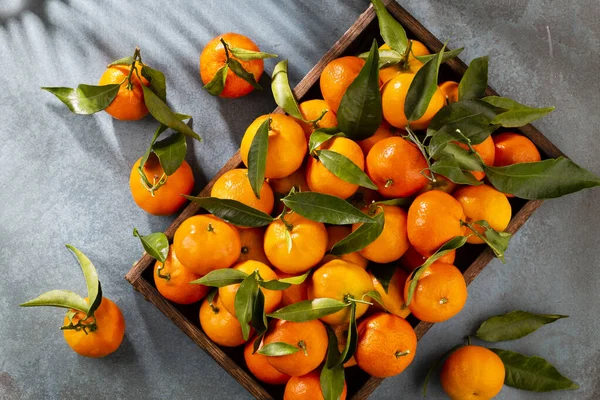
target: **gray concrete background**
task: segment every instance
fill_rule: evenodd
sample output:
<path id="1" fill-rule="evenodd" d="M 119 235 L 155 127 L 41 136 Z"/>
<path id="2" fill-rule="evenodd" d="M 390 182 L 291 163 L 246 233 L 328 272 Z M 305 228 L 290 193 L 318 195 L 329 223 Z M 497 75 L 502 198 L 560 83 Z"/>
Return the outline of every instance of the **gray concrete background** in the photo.
<path id="1" fill-rule="evenodd" d="M 128 178 L 131 165 L 144 151 L 156 124 L 150 117 L 135 123 L 117 122 L 104 113 L 89 117 L 74 115 L 39 86 L 73 86 L 80 82 L 95 83 L 109 61 L 128 55 L 139 44 L 146 62 L 166 72 L 170 103 L 178 111 L 194 115 L 196 129 L 206 140 L 191 144 L 190 160 L 200 188 L 235 151 L 246 127 L 255 117 L 275 108 L 270 93 L 255 93 L 236 101 L 217 100 L 201 90 L 197 59 L 206 41 L 222 32 L 234 31 L 251 36 L 263 49 L 290 59 L 290 80 L 296 84 L 367 6 L 367 0 L 314 2 L 282 1 L 139 1 L 47 0 L 5 0 L 0 3 L 0 174 L 0 399 L 142 398 L 146 399 L 249 398 L 243 388 L 156 309 L 135 292 L 122 277 L 140 254 L 140 246 L 130 233 L 135 225 L 142 233 L 165 229 L 173 218 L 149 216 L 136 207 L 129 195 Z M 512 240 L 506 266 L 494 260 L 472 285 L 466 307 L 456 318 L 436 326 L 421 340 L 416 360 L 404 374 L 388 380 L 373 394 L 374 399 L 420 398 L 420 386 L 430 364 L 490 316 L 516 309 L 571 315 L 522 340 L 497 346 L 544 357 L 581 385 L 579 391 L 535 394 L 504 388 L 498 399 L 596 399 L 600 397 L 600 319 L 598 232 L 600 217 L 597 204 L 600 192 L 597 188 L 545 203 Z M 490 54 L 490 84 L 502 94 L 532 105 L 555 105 L 557 111 L 535 124 L 564 152 L 585 167 L 600 175 L 598 128 L 600 124 L 600 6 L 597 0 L 557 1 L 535 0 L 404 0 L 402 4 L 450 47 L 466 46 L 463 59 Z M 127 324 L 126 340 L 116 354 L 98 361 L 79 357 L 68 349 L 59 330 L 63 313 L 48 309 L 19 309 L 18 304 L 54 287 L 86 291 L 76 262 L 63 244 L 70 243 L 84 251 L 97 266 L 106 296 L 116 301 L 124 311 Z M 428 398 L 445 398 L 436 378 L 432 380 Z M 275 61 L 266 62 L 266 71 L 271 71 Z M 26 9 L 12 15 L 22 2 Z"/>

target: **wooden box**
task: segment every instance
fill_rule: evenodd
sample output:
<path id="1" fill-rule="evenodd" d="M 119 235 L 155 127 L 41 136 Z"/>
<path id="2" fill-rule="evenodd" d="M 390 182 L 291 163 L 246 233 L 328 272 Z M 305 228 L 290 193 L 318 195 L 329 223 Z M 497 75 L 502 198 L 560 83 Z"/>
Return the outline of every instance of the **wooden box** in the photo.
<path id="1" fill-rule="evenodd" d="M 142 258 L 135 264 L 125 277 L 132 285 L 169 318 L 185 333 L 236 379 L 254 396 L 259 399 L 281 399 L 283 395 L 283 386 L 270 386 L 256 380 L 246 369 L 241 348 L 222 348 L 213 343 L 200 329 L 198 313 L 200 303 L 188 306 L 176 305 L 163 298 L 155 288 L 153 278 L 154 259 L 144 253 Z M 374 37 L 381 44 L 377 19 L 373 7 L 369 7 L 321 59 L 293 90 L 299 102 L 320 97 L 319 77 L 324 67 L 333 59 L 346 55 L 355 55 L 368 50 Z M 476 246 L 468 245 L 458 250 L 455 264 L 463 271 L 467 284 L 471 283 L 482 270 L 493 258 L 493 252 L 486 246 Z M 384 1 L 388 10 L 405 28 L 409 37 L 420 41 L 426 45 L 433 54 L 441 49 L 442 43 L 404 9 L 393 1 Z M 365 399 L 381 384 L 382 379 L 371 377 L 355 367 L 346 370 L 348 389 L 348 399 Z M 512 198 L 513 217 L 507 229 L 508 232 L 515 233 L 543 201 L 528 201 Z M 533 126 L 528 125 L 518 130 L 533 141 L 541 151 L 543 158 L 562 156 L 562 152 L 558 149 Z M 456 58 L 442 65 L 440 72 L 441 79 L 459 81 L 467 67 L 460 59 Z M 178 227 L 185 219 L 202 211 L 198 205 L 191 202 L 167 229 L 166 233 L 170 240 Z M 239 150 L 197 196 L 209 196 L 213 184 L 218 177 L 227 171 L 242 166 Z M 408 317 L 419 339 L 431 328 L 432 324 L 419 321 L 412 317 Z M 488 86 L 487 95 L 498 95 L 495 91 Z M 275 113 L 281 113 L 282 109 L 276 109 Z"/>

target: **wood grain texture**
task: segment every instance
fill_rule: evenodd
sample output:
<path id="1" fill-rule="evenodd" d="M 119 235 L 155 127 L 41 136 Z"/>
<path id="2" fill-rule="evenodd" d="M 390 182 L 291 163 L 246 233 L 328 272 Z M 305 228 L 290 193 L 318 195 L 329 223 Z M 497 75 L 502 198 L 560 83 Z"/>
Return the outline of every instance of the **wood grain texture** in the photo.
<path id="1" fill-rule="evenodd" d="M 142 275 L 147 268 L 151 267 L 154 260 L 145 253 L 142 258 L 135 264 L 125 277 L 129 282 L 178 326 L 185 333 L 210 355 L 254 396 L 259 399 L 274 399 L 269 392 L 207 337 L 198 326 L 189 320 L 169 302 L 162 298 L 155 288 Z M 377 36 L 374 9 L 370 6 L 361 14 L 357 20 L 299 83 L 294 89 L 294 93 L 299 101 L 317 85 L 323 68 L 331 61 L 347 53 L 349 48 L 358 48 L 357 41 L 370 41 Z M 433 52 L 438 52 L 443 44 L 428 30 L 403 8 L 392 0 L 383 0 L 389 11 L 405 28 L 410 37 L 420 41 Z M 546 156 L 554 158 L 565 155 L 532 125 L 528 125 L 519 129 L 513 129 L 531 139 Z M 541 200 L 527 201 L 513 217 L 506 231 L 514 234 L 541 204 Z M 485 248 L 464 272 L 465 281 L 470 284 L 494 257 L 493 253 L 489 248 Z M 190 203 L 169 227 L 165 233 L 171 240 L 175 231 L 184 220 L 200 212 L 201 208 L 196 203 Z M 226 172 L 242 165 L 239 150 L 197 196 L 208 196 L 215 181 Z M 383 379 L 371 377 L 354 394 L 348 393 L 351 400 L 365 400 L 380 385 Z M 445 64 L 456 76 L 462 77 L 468 66 L 457 57 Z M 434 324 L 423 322 L 419 322 L 415 327 L 416 338 L 421 339 Z M 489 86 L 486 91 L 486 95 L 499 95 Z M 278 107 L 273 113 L 284 113 Z M 364 36 L 373 31 L 373 36 Z"/>

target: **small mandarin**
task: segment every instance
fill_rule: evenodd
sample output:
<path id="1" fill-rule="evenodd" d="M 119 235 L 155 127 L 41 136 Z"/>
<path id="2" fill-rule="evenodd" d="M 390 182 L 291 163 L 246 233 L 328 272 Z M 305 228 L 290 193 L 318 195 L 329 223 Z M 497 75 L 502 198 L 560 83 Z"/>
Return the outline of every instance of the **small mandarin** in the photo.
<path id="1" fill-rule="evenodd" d="M 300 111 L 305 121 L 294 118 L 301 126 L 306 136 L 307 141 L 309 140 L 310 136 L 315 129 L 336 127 L 338 124 L 335 113 L 331 110 L 327 102 L 322 99 L 307 100 L 299 104 Z"/>
<path id="2" fill-rule="evenodd" d="M 257 352 L 253 354 L 254 348 L 253 344 L 257 337 L 253 337 L 244 347 L 244 357 L 246 365 L 252 374 L 259 380 L 268 384 L 275 385 L 282 385 L 288 382 L 291 377 L 278 371 L 269 364 L 267 356 L 257 353 Z"/>
<path id="3" fill-rule="evenodd" d="M 526 137 L 517 133 L 505 132 L 493 136 L 493 140 L 495 148 L 495 158 L 493 166 L 506 166 L 518 163 L 533 162 L 541 161 L 541 156 L 538 149 L 532 141 Z"/>
<path id="4" fill-rule="evenodd" d="M 178 259 L 172 246 L 171 246 L 166 260 L 164 264 L 157 260 L 154 269 L 154 281 L 157 289 L 162 296 L 175 303 L 180 304 L 191 304 L 197 302 L 208 294 L 210 287 L 199 284 L 191 284 L 190 282 L 198 279 L 202 276 L 193 273 L 185 268 Z"/>
<path id="5" fill-rule="evenodd" d="M 381 140 L 389 138 L 395 136 L 399 136 L 396 128 L 392 128 L 387 122 L 383 121 L 379 128 L 375 132 L 372 136 L 366 139 L 362 140 L 356 142 L 362 150 L 364 155 L 366 156 L 374 145 Z"/>
<path id="6" fill-rule="evenodd" d="M 141 74 L 142 65 L 137 61 L 135 68 L 131 76 L 131 86 L 127 78 L 131 69 L 131 65 L 117 65 L 108 67 L 99 80 L 99 85 L 120 84 L 119 90 L 116 96 L 110 104 L 104 110 L 115 119 L 122 120 L 138 120 L 144 117 L 148 114 L 148 109 L 145 104 L 142 84 L 149 87 L 149 82 Z"/>
<path id="7" fill-rule="evenodd" d="M 380 235 L 371 243 L 359 251 L 362 256 L 371 261 L 379 263 L 388 263 L 398 260 L 406 251 L 410 245 L 408 240 L 407 231 L 407 213 L 401 207 L 384 205 L 380 205 L 375 208 L 373 215 L 378 215 L 383 209 L 384 215 L 384 228 Z M 354 231 L 359 228 L 361 224 L 352 224 L 352 230 Z M 371 215 L 370 207 L 362 210 Z"/>
<path id="8" fill-rule="evenodd" d="M 291 378 L 286 385 L 283 397 L 284 400 L 324 400 L 324 398 L 320 383 L 320 371 L 314 370 L 302 376 Z M 347 395 L 347 386 L 345 380 L 343 390 L 338 400 L 345 400 Z"/>
<path id="9" fill-rule="evenodd" d="M 274 197 L 273 192 L 268 182 L 264 182 L 260 191 L 260 198 L 257 198 L 251 186 L 248 176 L 248 170 L 239 168 L 227 171 L 216 180 L 211 190 L 211 196 L 222 199 L 228 199 L 235 200 L 268 214 L 273 211 L 274 201 Z"/>
<path id="10" fill-rule="evenodd" d="M 454 103 L 458 101 L 458 88 L 459 84 L 454 81 L 447 81 L 440 84 L 439 87 L 446 100 L 446 104 Z"/>
<path id="11" fill-rule="evenodd" d="M 424 64 L 414 56 L 421 56 L 430 54 L 429 50 L 420 42 L 415 40 L 411 40 L 411 53 L 404 68 L 399 63 L 385 68 L 380 69 L 379 73 L 380 83 L 382 85 L 400 73 L 411 73 L 415 74 Z M 388 44 L 384 44 L 378 49 L 383 50 L 389 50 L 390 48 Z"/>
<path id="12" fill-rule="evenodd" d="M 348 87 L 355 80 L 366 61 L 354 56 L 347 56 L 335 59 L 328 63 L 323 70 L 320 76 L 320 88 L 324 99 L 336 114 L 343 97 Z"/>
<path id="13" fill-rule="evenodd" d="M 219 345 L 227 347 L 238 347 L 246 342 L 243 337 L 241 325 L 237 319 L 224 308 L 217 295 L 211 303 L 208 298 L 203 301 L 199 313 L 199 318 L 202 329 L 207 336 L 214 342 Z"/>

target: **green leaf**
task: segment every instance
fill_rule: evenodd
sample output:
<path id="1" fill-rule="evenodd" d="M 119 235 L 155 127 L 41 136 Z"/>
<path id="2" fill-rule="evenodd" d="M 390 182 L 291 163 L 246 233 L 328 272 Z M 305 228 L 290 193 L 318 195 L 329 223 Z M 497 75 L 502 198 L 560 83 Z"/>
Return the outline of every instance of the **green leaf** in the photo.
<path id="1" fill-rule="evenodd" d="M 404 113 L 409 121 L 415 121 L 422 117 L 425 113 L 433 96 L 438 89 L 437 83 L 438 79 L 439 68 L 441 64 L 445 46 L 445 44 L 439 53 L 421 67 L 415 75 L 409 87 L 404 104 Z"/>
<path id="2" fill-rule="evenodd" d="M 359 168 L 354 162 L 342 154 L 329 150 L 317 150 L 317 157 L 326 169 L 339 178 L 347 182 L 371 189 L 377 190 L 377 187 L 371 180 L 364 171 Z"/>
<path id="3" fill-rule="evenodd" d="M 300 350 L 300 348 L 296 346 L 283 342 L 275 342 L 263 346 L 259 351 L 258 349 L 258 353 L 266 356 L 282 356 L 294 354 Z"/>
<path id="4" fill-rule="evenodd" d="M 458 167 L 466 171 L 482 171 L 484 167 L 483 164 L 477 154 L 473 153 L 469 150 L 464 149 L 455 143 L 447 143 L 443 148 L 435 153 L 434 158 L 439 159 L 450 156 L 454 157 L 454 161 Z"/>
<path id="5" fill-rule="evenodd" d="M 518 197 L 531 200 L 556 198 L 588 188 L 600 186 L 600 177 L 574 163 L 569 159 L 560 157 L 556 159 L 549 159 L 538 162 L 522 163 L 501 167 L 484 166 L 484 170 L 488 179 L 493 186 L 500 191 L 512 194 Z"/>
<path id="6" fill-rule="evenodd" d="M 153 147 L 157 140 L 159 136 L 169 128 L 165 125 L 159 123 L 159 126 L 155 132 L 148 148 L 147 149 L 140 162 L 140 167 L 142 167 L 147 161 L 149 157 L 153 150 Z M 190 119 L 193 117 L 183 114 L 176 113 L 175 115 L 181 120 Z M 187 142 L 186 145 L 187 148 Z"/>
<path id="7" fill-rule="evenodd" d="M 339 311 L 349 306 L 348 303 L 329 298 L 315 298 L 317 299 L 301 301 L 282 308 L 266 316 L 293 322 L 304 322 L 314 320 Z"/>
<path id="8" fill-rule="evenodd" d="M 143 77 L 147 79 L 150 83 L 150 87 L 157 96 L 164 102 L 166 102 L 166 80 L 164 75 L 161 71 L 151 68 L 144 64 L 141 71 Z"/>
<path id="9" fill-rule="evenodd" d="M 83 254 L 80 250 L 71 245 L 65 245 L 76 257 L 82 270 L 86 284 L 89 305 L 87 311 L 87 316 L 91 316 L 99 306 L 102 298 L 102 294 L 97 272 L 95 267 L 88 257 Z"/>
<path id="10" fill-rule="evenodd" d="M 169 249 L 169 242 L 167 237 L 164 233 L 160 232 L 156 232 L 145 236 L 140 235 L 135 227 L 133 231 L 133 236 L 138 237 L 142 244 L 145 251 L 152 257 L 162 263 L 166 261 L 168 255 Z"/>
<path id="11" fill-rule="evenodd" d="M 482 323 L 476 333 L 476 336 L 480 339 L 489 342 L 495 342 L 519 339 L 535 331 L 545 325 L 556 321 L 563 318 L 569 318 L 565 315 L 536 314 L 524 311 L 516 310 L 509 313 L 492 317 Z"/>
<path id="12" fill-rule="evenodd" d="M 382 112 L 381 93 L 379 89 L 379 76 L 377 42 L 373 40 L 369 56 L 356 79 L 350 84 L 342 98 L 340 105 L 337 111 L 337 116 L 339 129 L 348 137 L 354 140 L 362 140 L 372 136 L 381 124 L 383 116 Z"/>
<path id="13" fill-rule="evenodd" d="M 503 110 L 481 100 L 473 99 L 471 100 L 464 100 L 454 103 L 452 103 L 444 107 L 435 115 L 430 124 L 427 131 L 427 136 L 432 136 L 437 131 L 448 124 L 455 123 L 467 117 L 481 116 L 487 121 L 491 122 Z M 465 135 L 470 136 L 467 132 L 463 132 Z"/>
<path id="14" fill-rule="evenodd" d="M 442 57 L 442 63 L 444 63 L 452 59 L 457 57 L 464 49 L 463 47 L 452 50 L 444 51 L 444 53 Z M 427 54 L 429 55 L 415 56 L 416 60 L 417 59 L 423 63 L 426 63 L 436 56 L 436 54 Z"/>
<path id="15" fill-rule="evenodd" d="M 262 337 L 266 332 L 268 328 L 268 323 L 267 318 L 265 312 L 265 298 L 264 294 L 262 290 L 258 290 L 254 303 L 254 307 L 252 311 L 251 324 L 255 330 L 258 337 Z"/>
<path id="16" fill-rule="evenodd" d="M 203 208 L 212 214 L 232 224 L 245 227 L 259 227 L 267 225 L 277 219 L 261 211 L 237 201 L 229 199 L 221 199 L 213 197 L 196 197 L 184 195 L 184 197 L 193 202 L 198 204 Z"/>
<path id="17" fill-rule="evenodd" d="M 380 293 L 375 290 L 370 290 L 364 294 L 362 300 L 363 300 L 368 297 L 380 304 L 383 308 L 387 310 L 387 309 L 380 294 Z M 386 292 L 387 294 L 387 290 L 386 288 Z"/>
<path id="18" fill-rule="evenodd" d="M 162 168 L 167 176 L 174 174 L 182 164 L 185 158 L 187 151 L 187 147 L 186 136 L 181 133 L 176 133 L 161 141 L 157 142 L 151 147 L 153 151 L 157 156 Z"/>
<path id="19" fill-rule="evenodd" d="M 356 349 L 358 340 L 358 336 L 356 320 L 356 303 L 351 301 L 350 310 L 350 317 L 348 329 L 348 333 L 346 345 L 338 360 L 337 364 L 343 365 L 352 358 Z"/>
<path id="20" fill-rule="evenodd" d="M 430 131 L 431 140 L 428 146 L 428 153 L 434 155 L 438 152 L 448 143 L 455 141 L 463 143 L 471 142 L 472 145 L 481 143 L 489 137 L 500 125 L 490 125 L 491 119 L 484 115 L 480 114 L 475 114 L 458 119 L 451 122 L 436 131 Z"/>
<path id="21" fill-rule="evenodd" d="M 426 397 L 428 383 L 434 371 L 441 365 L 443 361 L 453 353 L 460 348 L 466 346 L 462 344 L 458 344 L 452 348 L 447 352 L 439 359 L 435 362 L 435 363 L 429 370 L 426 376 L 423 386 L 423 397 Z"/>
<path id="22" fill-rule="evenodd" d="M 290 194 L 282 199 L 283 203 L 291 210 L 313 221 L 337 225 L 344 225 L 362 222 L 369 223 L 375 222 L 371 218 L 358 209 L 354 207 L 346 201 L 338 197 L 314 192 L 300 192 Z"/>
<path id="23" fill-rule="evenodd" d="M 330 254 L 339 255 L 351 253 L 362 249 L 377 239 L 383 230 L 385 223 L 384 216 L 384 212 L 382 211 L 373 218 L 371 223 L 364 223 L 347 236 L 333 245 L 330 251 Z"/>
<path id="24" fill-rule="evenodd" d="M 288 60 L 281 60 L 275 67 L 272 76 L 271 88 L 276 104 L 291 116 L 301 120 L 305 120 L 301 112 L 298 104 L 289 83 L 288 74 Z"/>
<path id="25" fill-rule="evenodd" d="M 224 64 L 221 68 L 217 70 L 217 71 L 213 77 L 204 87 L 208 92 L 214 96 L 219 96 L 224 89 L 226 82 L 227 75 L 229 68 L 227 64 Z"/>
<path id="26" fill-rule="evenodd" d="M 398 198 L 385 200 L 377 201 L 376 201 L 372 204 L 379 205 L 383 205 L 396 206 L 401 207 L 408 206 L 413 202 L 414 198 L 406 197 L 404 198 Z"/>
<path id="27" fill-rule="evenodd" d="M 41 89 L 45 90 L 53 94 L 69 108 L 73 113 L 86 115 L 98 112 L 109 106 L 116 96 L 120 88 L 120 84 L 112 84 L 99 86 L 80 84 L 75 89 L 66 87 L 42 87 Z"/>
<path id="28" fill-rule="evenodd" d="M 320 146 L 324 143 L 333 138 L 340 136 L 344 136 L 344 134 L 340 132 L 336 126 L 332 128 L 320 128 L 313 131 L 309 139 L 309 154 L 311 154 Z"/>
<path id="29" fill-rule="evenodd" d="M 258 292 L 260 292 L 256 276 L 256 272 L 247 276 L 241 283 L 235 296 L 234 303 L 236 317 L 240 323 L 244 340 L 249 338 L 251 328 L 250 323 L 253 318 L 255 306 L 255 302 L 257 301 Z"/>
<path id="30" fill-rule="evenodd" d="M 553 111 L 556 107 L 536 108 L 523 105 L 511 99 L 497 96 L 490 96 L 483 98 L 483 101 L 495 106 L 505 109 L 506 111 L 496 116 L 492 121 L 493 124 L 499 124 L 505 127 L 520 127 L 528 124 L 544 116 Z"/>
<path id="31" fill-rule="evenodd" d="M 258 51 L 254 51 L 241 48 L 233 47 L 229 47 L 228 49 L 234 57 L 240 60 L 245 61 L 255 60 L 260 59 L 277 58 L 278 56 L 277 54 L 267 53 Z"/>
<path id="32" fill-rule="evenodd" d="M 202 277 L 196 280 L 188 282 L 194 284 L 201 284 L 206 286 L 215 287 L 222 287 L 240 283 L 245 280 L 249 276 L 244 272 L 236 269 L 230 268 L 224 268 L 211 271 Z"/>
<path id="33" fill-rule="evenodd" d="M 379 31 L 386 44 L 392 49 L 400 53 L 404 53 L 408 45 L 408 41 L 406 33 L 401 24 L 389 13 L 381 0 L 371 0 L 377 16 L 379 24 Z"/>
<path id="34" fill-rule="evenodd" d="M 86 313 L 89 308 L 89 304 L 79 295 L 71 291 L 65 290 L 52 290 L 42 294 L 36 298 L 19 305 L 23 307 L 47 306 L 60 307 L 62 308 L 73 309 Z"/>
<path id="35" fill-rule="evenodd" d="M 253 74 L 248 72 L 243 68 L 242 64 L 238 61 L 230 58 L 227 62 L 229 67 L 237 76 L 241 78 L 247 82 L 255 88 L 255 89 L 262 90 L 262 87 L 257 83 Z"/>
<path id="36" fill-rule="evenodd" d="M 445 177 L 451 181 L 458 184 L 463 184 L 475 186 L 483 184 L 475 178 L 471 173 L 462 169 L 452 154 L 447 154 L 432 164 L 430 170 Z"/>
<path id="37" fill-rule="evenodd" d="M 171 128 L 188 136 L 190 136 L 198 140 L 201 140 L 200 136 L 191 129 L 188 125 L 181 121 L 177 114 L 172 111 L 152 90 L 144 85 L 142 87 L 144 94 L 144 101 L 151 115 L 159 122 Z"/>
<path id="38" fill-rule="evenodd" d="M 518 353 L 506 350 L 492 348 L 491 350 L 499 356 L 504 364 L 506 373 L 505 378 L 505 385 L 524 390 L 539 392 L 546 392 L 556 390 L 564 390 L 579 389 L 578 385 L 562 375 L 555 367 L 542 358 L 536 356 L 528 357 Z"/>
<path id="39" fill-rule="evenodd" d="M 110 67 L 120 65 L 129 65 L 129 66 L 134 62 L 134 58 L 132 56 L 128 56 L 114 61 L 107 66 L 107 68 Z"/>
<path id="40" fill-rule="evenodd" d="M 336 362 L 339 360 L 340 355 L 337 338 L 332 329 L 327 325 L 325 325 L 328 336 L 328 348 L 326 360 L 321 371 L 320 380 L 321 391 L 325 400 L 339 400 L 345 384 L 345 373 L 343 365 Z"/>
<path id="41" fill-rule="evenodd" d="M 386 264 L 372 264 L 369 269 L 373 275 L 379 282 L 382 286 L 386 294 L 388 292 L 388 288 L 391 281 L 396 271 L 396 267 Z"/>
<path id="42" fill-rule="evenodd" d="M 259 280 L 259 285 L 267 289 L 272 290 L 284 290 L 288 288 L 293 285 L 298 285 L 303 283 L 307 278 L 312 270 L 307 270 L 303 275 L 279 279 L 267 281 Z"/>
<path id="43" fill-rule="evenodd" d="M 459 100 L 479 99 L 483 97 L 487 88 L 488 82 L 488 64 L 489 56 L 483 56 L 472 60 L 468 68 L 462 78 L 459 84 L 458 91 Z"/>
<path id="44" fill-rule="evenodd" d="M 248 159 L 248 178 L 253 191 L 256 197 L 260 200 L 260 193 L 265 181 L 265 173 L 268 150 L 269 134 L 271 119 L 269 116 L 259 127 L 253 139 L 249 150 Z"/>
<path id="45" fill-rule="evenodd" d="M 510 238 L 512 237 L 512 234 L 505 232 L 497 232 L 491 227 L 487 221 L 481 220 L 482 221 L 477 221 L 470 224 L 466 224 L 473 232 L 477 236 L 485 242 L 492 250 L 497 258 L 499 258 L 505 264 L 504 254 L 508 248 Z M 472 228 L 472 225 L 479 225 L 485 229 L 483 235 L 477 231 Z"/>
<path id="46" fill-rule="evenodd" d="M 394 50 L 386 49 L 378 50 L 379 58 L 378 68 L 380 69 L 394 65 L 399 63 L 403 58 L 402 54 Z M 363 52 L 358 57 L 364 60 L 367 60 L 370 53 L 368 52 Z"/>

